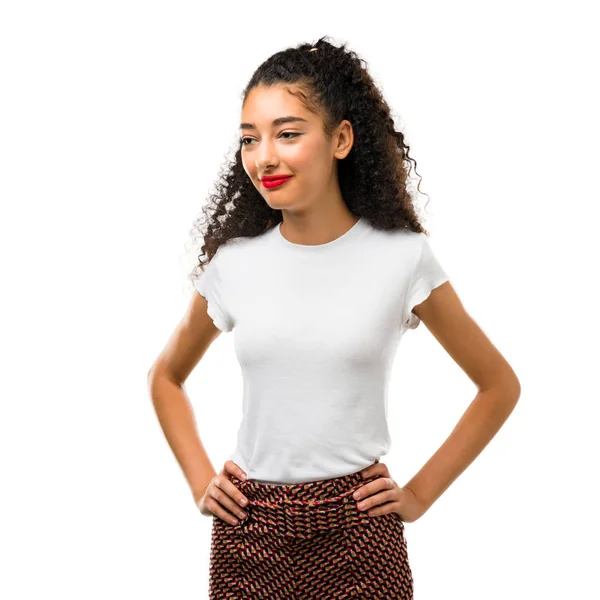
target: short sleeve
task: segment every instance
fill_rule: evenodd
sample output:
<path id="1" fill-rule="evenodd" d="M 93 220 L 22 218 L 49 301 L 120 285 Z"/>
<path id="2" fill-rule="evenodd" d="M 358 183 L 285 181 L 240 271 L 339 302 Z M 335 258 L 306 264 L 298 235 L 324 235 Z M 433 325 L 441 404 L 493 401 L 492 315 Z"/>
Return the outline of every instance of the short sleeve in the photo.
<path id="1" fill-rule="evenodd" d="M 419 325 L 421 321 L 412 311 L 413 308 L 424 301 L 430 295 L 431 291 L 449 279 L 448 275 L 445 271 L 434 253 L 432 248 L 426 235 L 422 233 L 418 235 L 421 239 L 421 247 L 414 265 L 406 297 L 403 316 L 403 323 L 406 328 L 411 329 L 415 329 Z"/>
<path id="2" fill-rule="evenodd" d="M 203 271 L 199 269 L 197 274 L 193 278 L 193 284 L 196 291 L 206 299 L 207 303 L 207 312 L 212 319 L 216 327 L 225 332 L 231 331 L 233 327 L 233 321 L 226 307 L 226 288 L 223 276 L 223 266 L 222 264 L 223 256 L 221 246 L 205 267 Z"/>

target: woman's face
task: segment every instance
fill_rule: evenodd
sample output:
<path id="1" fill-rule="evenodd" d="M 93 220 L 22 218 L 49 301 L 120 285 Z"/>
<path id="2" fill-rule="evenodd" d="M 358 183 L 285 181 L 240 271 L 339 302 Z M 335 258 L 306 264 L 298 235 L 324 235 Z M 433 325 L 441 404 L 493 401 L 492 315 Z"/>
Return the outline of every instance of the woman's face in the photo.
<path id="1" fill-rule="evenodd" d="M 325 138 L 322 120 L 318 116 L 307 110 L 299 99 L 281 86 L 254 88 L 248 95 L 242 110 L 240 132 L 243 167 L 257 189 L 272 209 L 290 209 L 300 211 L 308 207 L 328 192 L 332 185 L 337 185 L 337 168 L 335 158 L 343 158 L 350 150 L 348 142 L 348 127 L 352 136 L 351 127 L 348 121 L 343 122 L 329 141 Z M 267 188 L 261 181 L 263 175 L 292 175 L 287 182 L 277 187 Z M 279 123 L 275 120 L 289 117 L 295 119 Z"/>

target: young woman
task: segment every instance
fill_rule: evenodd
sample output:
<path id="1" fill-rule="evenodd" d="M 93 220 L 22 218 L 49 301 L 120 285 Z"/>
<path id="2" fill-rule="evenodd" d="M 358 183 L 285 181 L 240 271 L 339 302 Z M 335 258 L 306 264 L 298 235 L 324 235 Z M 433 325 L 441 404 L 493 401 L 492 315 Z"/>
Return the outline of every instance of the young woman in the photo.
<path id="1" fill-rule="evenodd" d="M 187 478 L 201 513 L 213 517 L 210 563 L 210 598 L 294 599 L 375 598 L 413 598 L 413 582 L 403 525 L 418 520 L 489 442 L 513 410 L 521 391 L 514 371 L 463 308 L 420 223 L 407 188 L 409 152 L 402 133 L 395 130 L 389 108 L 357 55 L 322 38 L 314 46 L 305 44 L 276 53 L 258 67 L 243 93 L 239 148 L 212 201 L 212 217 L 202 236 L 208 264 L 198 264 L 190 276 L 195 288 L 187 313 L 149 373 L 153 401 L 166 436 Z M 451 435 L 429 461 L 405 486 L 399 486 L 379 458 L 388 452 L 390 441 L 386 419 L 388 377 L 400 338 L 422 321 L 480 391 Z M 237 446 L 221 471 L 216 474 L 198 436 L 182 385 L 217 335 L 234 330 L 243 379 L 243 415 Z"/>

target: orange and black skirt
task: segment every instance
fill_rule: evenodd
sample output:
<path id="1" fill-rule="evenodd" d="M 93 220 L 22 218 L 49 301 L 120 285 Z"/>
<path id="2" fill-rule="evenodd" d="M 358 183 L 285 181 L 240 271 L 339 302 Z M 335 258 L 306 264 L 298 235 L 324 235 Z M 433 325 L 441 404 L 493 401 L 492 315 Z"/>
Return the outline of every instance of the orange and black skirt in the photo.
<path id="1" fill-rule="evenodd" d="M 248 500 L 245 518 L 235 526 L 214 515 L 212 526 L 209 577 L 209 600 L 335 600 L 364 599 L 413 600 L 413 578 L 408 558 L 404 524 L 397 512 L 372 517 L 357 508 L 353 492 L 381 475 L 365 478 L 359 472 L 341 477 L 292 485 L 266 485 L 251 480 L 243 481 L 232 476 L 232 481 Z"/>

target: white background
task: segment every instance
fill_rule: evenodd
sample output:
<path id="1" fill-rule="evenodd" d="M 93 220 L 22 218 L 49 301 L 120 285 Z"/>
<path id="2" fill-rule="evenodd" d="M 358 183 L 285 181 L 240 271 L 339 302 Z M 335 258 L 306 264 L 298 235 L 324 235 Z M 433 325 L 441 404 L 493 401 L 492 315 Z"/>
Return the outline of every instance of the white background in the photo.
<path id="1" fill-rule="evenodd" d="M 228 2 L 207 7 L 198 2 L 21 2 L 4 2 L 0 11 L 0 245 L 3 276 L 1 338 L 2 362 L 0 596 L 9 600 L 56 597 L 64 599 L 207 598 L 211 519 L 200 514 L 160 428 L 147 389 L 146 374 L 185 311 L 189 298 L 182 258 L 188 234 L 237 135 L 243 87 L 259 64 L 276 51 L 327 35 L 363 57 L 398 119 L 418 166 L 431 241 L 466 308 L 514 368 L 523 387 L 519 404 L 492 442 L 419 521 L 405 526 L 417 600 L 466 599 L 599 598 L 600 587 L 594 573 L 598 563 L 598 247 L 598 35 L 591 2 L 511 2 L 277 3 Z M 398 351 L 389 397 L 392 450 L 382 459 L 399 485 L 407 482 L 445 440 L 477 391 L 423 324 L 405 336 Z M 220 334 L 186 384 L 202 438 L 217 472 L 233 450 L 241 413 L 241 374 L 233 352 L 233 334 Z"/>

